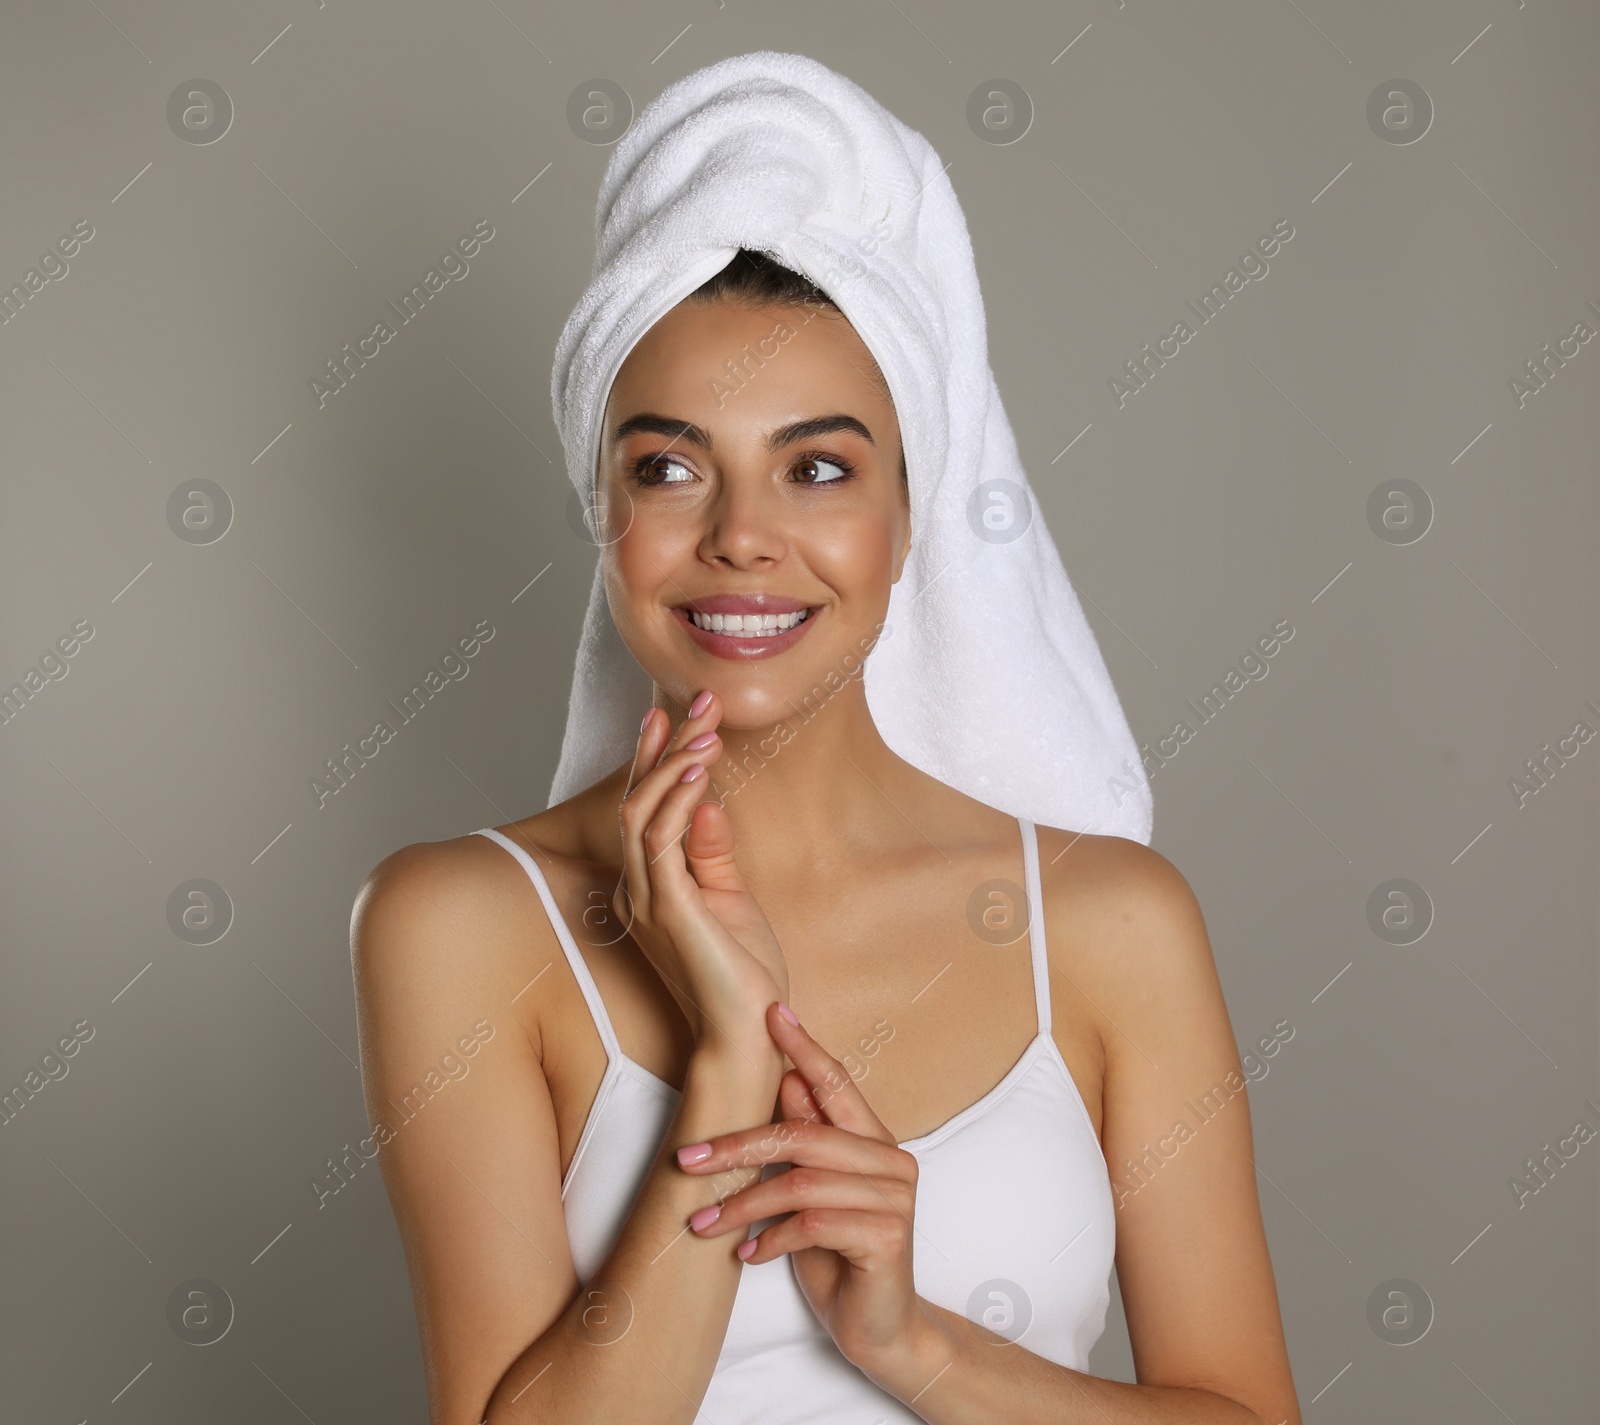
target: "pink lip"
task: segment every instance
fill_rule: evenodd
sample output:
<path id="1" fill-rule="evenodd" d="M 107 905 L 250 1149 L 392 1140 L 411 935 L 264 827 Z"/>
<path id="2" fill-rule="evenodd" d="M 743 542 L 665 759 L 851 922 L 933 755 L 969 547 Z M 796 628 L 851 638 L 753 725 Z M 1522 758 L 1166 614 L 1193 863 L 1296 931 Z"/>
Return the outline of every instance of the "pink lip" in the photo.
<path id="1" fill-rule="evenodd" d="M 695 603 L 696 611 L 704 613 L 781 613 L 811 608 L 806 618 L 788 630 L 768 636 L 749 636 L 733 635 L 701 629 L 691 621 L 688 608 L 678 607 L 672 611 L 693 642 L 706 652 L 728 661 L 754 662 L 769 659 L 793 647 L 809 630 L 821 613 L 821 608 L 774 596 L 710 596 Z"/>

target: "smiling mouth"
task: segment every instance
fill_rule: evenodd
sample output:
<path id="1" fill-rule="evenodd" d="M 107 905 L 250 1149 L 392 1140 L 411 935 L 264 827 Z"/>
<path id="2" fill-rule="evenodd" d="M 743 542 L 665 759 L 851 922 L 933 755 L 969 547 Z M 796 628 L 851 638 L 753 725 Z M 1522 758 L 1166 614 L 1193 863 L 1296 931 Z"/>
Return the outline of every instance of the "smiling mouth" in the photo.
<path id="1" fill-rule="evenodd" d="M 765 659 L 781 654 L 805 636 L 822 611 L 822 606 L 807 606 L 792 598 L 768 595 L 712 595 L 672 609 L 692 642 L 714 656 L 730 660 L 745 661 Z"/>
<path id="2" fill-rule="evenodd" d="M 787 631 L 806 620 L 812 611 L 809 607 L 783 613 L 752 613 L 742 614 L 705 613 L 692 609 L 684 611 L 692 625 L 705 631 L 737 637 L 752 638 L 772 637 Z"/>

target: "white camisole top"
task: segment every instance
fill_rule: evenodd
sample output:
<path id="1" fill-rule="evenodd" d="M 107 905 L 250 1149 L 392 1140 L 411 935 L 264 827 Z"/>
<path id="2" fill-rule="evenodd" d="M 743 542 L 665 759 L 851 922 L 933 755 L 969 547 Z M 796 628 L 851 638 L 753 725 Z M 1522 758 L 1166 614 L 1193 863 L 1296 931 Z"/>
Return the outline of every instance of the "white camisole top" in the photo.
<path id="1" fill-rule="evenodd" d="M 1103 1331 L 1115 1245 L 1115 1211 L 1107 1164 L 1084 1102 L 1051 1035 L 1048 969 L 1036 833 L 1032 823 L 1020 820 L 1038 1030 L 1007 1074 L 982 1097 L 929 1133 L 899 1144 L 919 1162 L 913 1246 L 914 1283 L 919 1294 L 1063 1366 L 1087 1371 L 1089 1350 Z M 724 1425 L 915 1425 L 922 1418 L 867 1378 L 841 1354 L 809 1308 L 786 1256 L 742 1269 L 724 1342 L 698 1418 Z M 681 1092 L 623 1053 L 593 979 L 538 865 L 525 849 L 491 827 L 477 832 L 499 843 L 523 865 L 541 900 L 597 1026 L 609 1061 L 562 1186 L 563 1214 L 577 1276 L 587 1283 L 607 1258 L 676 1111 Z M 751 1235 L 777 1218 L 753 1225 Z"/>

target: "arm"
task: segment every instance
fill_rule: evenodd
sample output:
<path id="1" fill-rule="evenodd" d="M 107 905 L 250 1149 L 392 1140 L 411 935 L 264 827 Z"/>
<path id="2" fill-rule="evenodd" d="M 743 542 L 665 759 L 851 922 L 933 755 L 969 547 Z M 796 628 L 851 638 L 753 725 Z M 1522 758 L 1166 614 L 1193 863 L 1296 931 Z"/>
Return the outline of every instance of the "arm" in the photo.
<path id="1" fill-rule="evenodd" d="M 1098 838 L 1046 893 L 1056 985 L 1064 996 L 1076 990 L 1100 1021 L 1106 1054 L 1103 1134 L 1118 1211 L 1118 1264 L 1139 1384 L 1109 1381 L 1056 1364 L 917 1295 L 912 1284 L 910 1247 L 916 1171 L 839 1065 L 799 1027 L 769 1016 L 771 1035 L 797 1067 L 781 1083 L 782 1128 L 728 1134 L 713 1142 L 711 1158 L 685 1170 L 702 1174 L 756 1158 L 795 1163 L 791 1171 L 729 1197 L 707 1236 L 737 1232 L 770 1214 L 792 1213 L 753 1240 L 755 1263 L 788 1252 L 813 1308 L 848 1360 L 933 1425 L 985 1425 L 994 1419 L 1036 1425 L 1300 1425 L 1255 1190 L 1244 1082 L 1199 910 L 1183 878 L 1157 853 L 1118 838 Z M 1227 1102 L 1204 1122 L 1190 1107 L 1220 1084 Z M 1163 1144 L 1143 1178 L 1116 1165 L 1146 1158 L 1146 1144 Z M 850 1270 L 842 1275 L 818 1248 L 832 1249 Z M 1173 1124 L 1187 1116 L 1191 1131 L 1180 1135 Z"/>
<path id="2" fill-rule="evenodd" d="M 406 848 L 376 867 L 357 899 L 352 929 L 365 1093 L 373 1120 L 400 1121 L 410 1090 L 467 1027 L 483 1021 L 493 1028 L 459 1084 L 449 1084 L 382 1144 L 380 1164 L 406 1252 L 427 1372 L 431 1420 L 437 1425 L 505 1425 L 609 1419 L 689 1425 L 710 1379 L 731 1312 L 741 1263 L 731 1253 L 686 1232 L 685 1219 L 704 1202 L 704 1189 L 676 1170 L 676 1147 L 770 1117 L 782 1064 L 760 1015 L 773 977 L 736 943 L 685 933 L 669 969 L 681 990 L 715 1010 L 716 1026 L 702 1014 L 676 1118 L 607 1260 L 581 1290 L 568 1249 L 562 1210 L 556 1125 L 537 1036 L 523 1031 L 511 1003 L 528 981 L 527 933 L 508 938 L 500 928 L 530 920 L 525 879 L 486 872 L 486 843 L 462 841 Z M 686 762 L 716 754 L 716 747 L 668 756 L 638 784 L 646 804 L 624 814 L 637 845 L 668 867 L 677 823 L 687 824 L 698 789 L 674 790 Z M 716 884 L 724 901 L 737 896 L 725 823 L 698 816 L 676 868 Z M 657 868 L 633 878 L 637 938 L 667 918 L 672 881 Z M 552 929 L 535 908 L 536 964 L 561 954 Z M 657 726 L 643 765 L 651 767 L 667 729 Z"/>
<path id="3" fill-rule="evenodd" d="M 370 1119 L 395 1128 L 377 1157 L 405 1249 L 428 1383 L 429 1418 L 436 1425 L 467 1425 L 604 1419 L 689 1424 L 709 1382 L 733 1306 L 741 1264 L 733 1254 L 684 1231 L 685 1218 L 704 1203 L 705 1189 L 678 1170 L 672 1152 L 679 1146 L 770 1117 L 783 1063 L 769 1038 L 763 1057 L 748 1060 L 718 1044 L 692 1054 L 679 1110 L 612 1251 L 587 1291 L 579 1289 L 563 1222 L 555 1117 L 537 1047 L 522 1030 L 511 1000 L 528 978 L 508 950 L 496 947 L 493 927 L 514 913 L 480 875 L 467 882 L 467 858 L 480 852 L 444 844 L 397 851 L 374 870 L 357 901 L 352 940 L 360 1012 L 362 1073 Z M 466 1073 L 418 1109 L 415 1089 L 474 1024 L 490 1026 Z M 503 898 L 523 897 L 515 914 L 527 916 L 526 887 L 506 876 Z M 562 954 L 547 923 L 538 964 Z"/>
<path id="4" fill-rule="evenodd" d="M 1053 985 L 1059 1003 L 1076 994 L 1101 1023 L 1106 1059 L 1102 1137 L 1117 1207 L 1117 1268 L 1139 1384 L 1106 1380 L 1056 1365 L 940 1307 L 926 1303 L 926 1321 L 896 1358 L 868 1372 L 933 1425 L 967 1425 L 992 1419 L 1103 1425 L 1301 1425 L 1255 1184 L 1254 1153 L 1244 1078 L 1200 908 L 1184 877 L 1154 850 L 1120 838 L 1089 838 L 1045 877 Z M 1049 866 L 1071 838 L 1041 829 L 1041 859 Z M 1209 1094 L 1217 1110 L 1206 1120 L 1190 1106 Z"/>

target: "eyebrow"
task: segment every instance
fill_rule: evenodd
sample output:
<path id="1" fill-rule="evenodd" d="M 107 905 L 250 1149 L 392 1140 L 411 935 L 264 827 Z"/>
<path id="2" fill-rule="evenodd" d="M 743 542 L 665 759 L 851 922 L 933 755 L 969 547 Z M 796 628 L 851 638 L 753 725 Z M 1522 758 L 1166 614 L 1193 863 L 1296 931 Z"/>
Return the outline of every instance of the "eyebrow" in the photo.
<path id="1" fill-rule="evenodd" d="M 840 413 L 809 418 L 776 428 L 768 434 L 765 444 L 768 452 L 774 452 L 788 445 L 841 431 L 856 433 L 871 444 L 876 444 L 868 428 L 857 418 Z M 619 443 L 634 433 L 652 433 L 687 442 L 707 451 L 714 449 L 711 434 L 694 423 L 650 413 L 641 413 L 621 421 L 612 432 L 614 442 Z"/>

